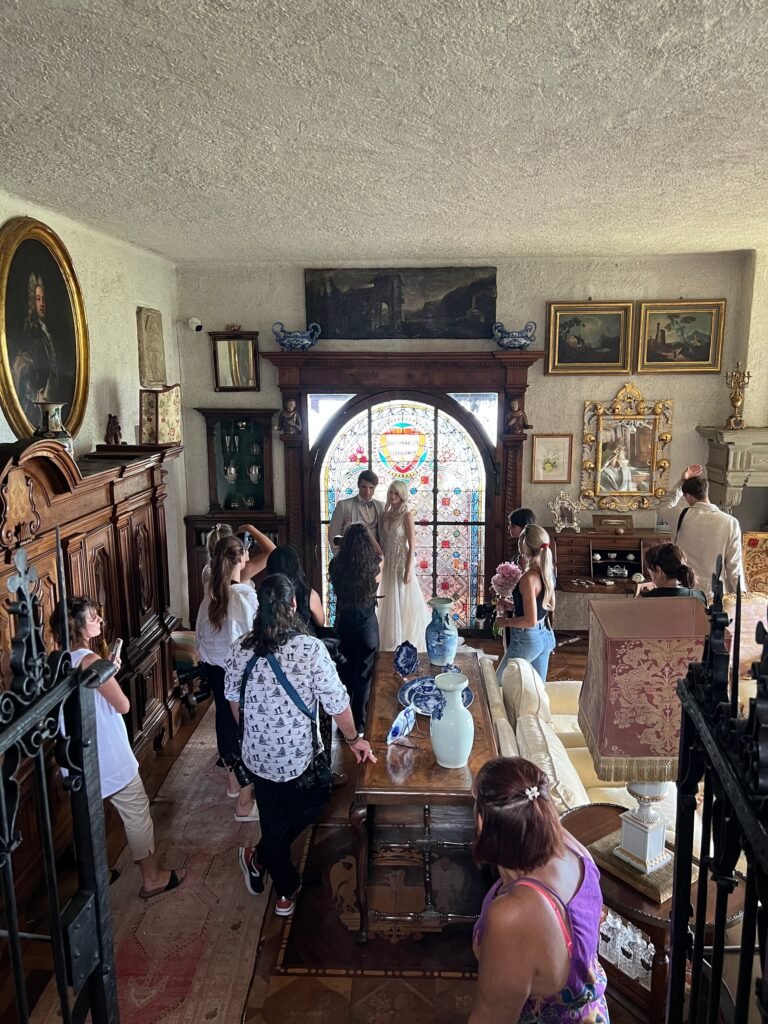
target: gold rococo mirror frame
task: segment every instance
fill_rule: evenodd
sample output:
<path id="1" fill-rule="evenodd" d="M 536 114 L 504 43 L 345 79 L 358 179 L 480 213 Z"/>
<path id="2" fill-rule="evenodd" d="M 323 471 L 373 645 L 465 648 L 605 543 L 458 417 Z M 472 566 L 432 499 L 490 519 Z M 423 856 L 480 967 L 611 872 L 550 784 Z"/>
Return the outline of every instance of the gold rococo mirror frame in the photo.
<path id="1" fill-rule="evenodd" d="M 63 401 L 66 406 L 64 425 L 73 436 L 77 433 L 86 411 L 89 383 L 89 338 L 83 297 L 71 258 L 63 242 L 50 227 L 32 218 L 18 217 L 5 222 L 0 229 L 0 406 L 17 438 L 31 437 L 38 425 L 33 392 L 47 376 L 47 386 L 53 378 L 61 383 L 61 393 L 39 393 L 39 400 Z M 34 325 L 30 324 L 30 316 L 35 310 L 32 292 L 41 296 Z"/>
<path id="2" fill-rule="evenodd" d="M 670 468 L 669 451 L 671 443 L 672 399 L 649 401 L 633 384 L 628 382 L 610 402 L 585 401 L 581 491 L 581 503 L 586 507 L 615 510 L 648 509 L 657 506 L 666 494 Z"/>

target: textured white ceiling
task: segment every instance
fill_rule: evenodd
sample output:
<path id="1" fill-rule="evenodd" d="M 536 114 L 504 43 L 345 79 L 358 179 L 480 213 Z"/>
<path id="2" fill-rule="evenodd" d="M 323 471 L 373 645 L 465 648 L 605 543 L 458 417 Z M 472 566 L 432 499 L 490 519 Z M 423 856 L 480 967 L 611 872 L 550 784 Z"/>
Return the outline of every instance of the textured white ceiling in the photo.
<path id="1" fill-rule="evenodd" d="M 241 261 L 333 263 L 480 260 L 514 254 L 679 252 L 767 247 L 768 20 L 764 2 L 732 0 L 220 0 L 1 0 L 0 16 L 0 187 L 181 262 Z"/>

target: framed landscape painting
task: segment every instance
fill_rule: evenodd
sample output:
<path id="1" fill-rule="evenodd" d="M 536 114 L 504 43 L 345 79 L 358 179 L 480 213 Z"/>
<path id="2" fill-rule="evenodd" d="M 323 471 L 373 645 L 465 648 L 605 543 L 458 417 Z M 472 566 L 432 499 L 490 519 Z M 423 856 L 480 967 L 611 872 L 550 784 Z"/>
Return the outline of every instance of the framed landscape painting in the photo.
<path id="1" fill-rule="evenodd" d="M 532 456 L 531 483 L 570 483 L 571 479 L 572 434 L 535 434 L 532 438 Z"/>
<path id="2" fill-rule="evenodd" d="M 633 307 L 632 302 L 549 302 L 547 307 L 548 374 L 627 374 L 630 370 L 630 346 L 632 337 Z"/>
<path id="3" fill-rule="evenodd" d="M 496 315 L 496 267 L 439 267 L 435 268 L 349 268 L 305 270 L 305 300 L 307 321 L 321 324 L 323 339 L 491 339 Z"/>
<path id="4" fill-rule="evenodd" d="M 639 324 L 638 373 L 682 372 L 687 373 L 720 373 L 726 300 L 708 300 L 645 302 L 640 304 Z"/>

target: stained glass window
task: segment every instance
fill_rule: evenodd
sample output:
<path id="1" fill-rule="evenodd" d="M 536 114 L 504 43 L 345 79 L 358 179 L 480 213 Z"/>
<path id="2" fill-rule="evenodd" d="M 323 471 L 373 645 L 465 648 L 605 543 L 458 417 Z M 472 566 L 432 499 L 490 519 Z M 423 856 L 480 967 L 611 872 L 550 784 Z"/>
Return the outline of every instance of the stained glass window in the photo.
<path id="1" fill-rule="evenodd" d="M 498 395 L 494 393 L 481 393 L 452 393 L 448 395 L 470 412 L 479 422 L 490 440 L 495 443 L 498 431 Z"/>
<path id="2" fill-rule="evenodd" d="M 310 448 L 314 445 L 323 429 L 331 420 L 345 403 L 356 396 L 353 394 L 308 394 L 308 441 Z"/>
<path id="3" fill-rule="evenodd" d="M 327 579 L 329 555 L 328 524 L 338 501 L 357 494 L 357 477 L 362 469 L 371 468 L 380 478 L 376 496 L 383 501 L 390 483 L 396 479 L 405 480 L 410 493 L 409 506 L 414 518 L 416 539 L 415 570 L 426 599 L 434 595 L 454 597 L 451 614 L 458 627 L 468 626 L 474 618 L 474 608 L 484 591 L 484 568 L 486 479 L 482 458 L 472 438 L 454 418 L 428 404 L 412 401 L 392 401 L 374 405 L 347 421 L 330 446 L 321 469 L 321 504 L 323 580 Z M 332 621 L 334 609 L 330 587 L 324 587 L 327 618 Z"/>

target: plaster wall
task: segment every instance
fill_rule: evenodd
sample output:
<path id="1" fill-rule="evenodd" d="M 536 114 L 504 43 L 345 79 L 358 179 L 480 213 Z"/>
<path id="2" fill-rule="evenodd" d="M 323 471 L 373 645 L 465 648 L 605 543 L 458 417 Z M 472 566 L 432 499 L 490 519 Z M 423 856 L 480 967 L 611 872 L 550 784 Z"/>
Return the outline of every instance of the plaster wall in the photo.
<path id="1" fill-rule="evenodd" d="M 139 382 L 136 306 L 145 306 L 160 309 L 163 319 L 168 380 L 173 383 L 179 379 L 179 358 L 174 327 L 176 280 L 175 267 L 168 260 L 108 237 L 49 210 L 0 190 L 0 225 L 12 217 L 31 216 L 47 224 L 59 235 L 70 254 L 83 294 L 90 339 L 90 389 L 85 416 L 75 441 L 76 459 L 103 442 L 108 413 L 116 413 L 122 426 L 123 440 L 134 444 L 138 422 Z M 168 491 L 167 520 L 172 611 L 187 619 L 187 582 L 183 516 L 186 512 L 185 462 L 180 459 L 170 464 L 167 481 Z M 0 443 L 15 441 L 15 436 L 4 416 L 0 412 Z"/>
<path id="2" fill-rule="evenodd" d="M 497 316 L 509 326 L 520 327 L 530 319 L 538 323 L 536 348 L 544 349 L 547 300 L 654 300 L 672 298 L 723 298 L 727 299 L 723 367 L 728 368 L 748 350 L 751 314 L 744 297 L 751 299 L 754 254 L 733 252 L 682 256 L 607 258 L 529 258 L 497 263 Z M 689 463 L 707 461 L 706 444 L 695 431 L 695 426 L 724 423 L 730 407 L 722 375 L 662 374 L 546 377 L 542 361 L 530 370 L 526 412 L 537 433 L 570 433 L 574 434 L 572 482 L 565 490 L 578 494 L 584 400 L 609 399 L 630 378 L 649 399 L 672 398 L 674 402 L 672 461 L 673 478 Z M 305 325 L 303 266 L 192 266 L 179 267 L 179 307 L 181 318 L 198 315 L 208 329 L 220 329 L 232 321 L 260 332 L 260 351 L 278 350 L 270 328 L 277 319 L 293 330 Z M 242 402 L 259 407 L 280 408 L 276 369 L 262 359 L 260 393 L 217 394 L 213 389 L 213 373 L 209 338 L 180 328 L 185 438 L 190 464 L 205 461 L 205 425 L 194 406 L 233 406 Z M 530 483 L 530 447 L 527 443 L 524 467 L 523 501 L 549 522 L 545 504 L 560 487 Z M 398 351 L 411 348 L 466 350 L 492 347 L 494 343 L 457 341 L 415 342 L 393 341 L 375 342 L 376 349 Z M 206 473 L 188 473 L 189 511 L 208 511 Z M 283 450 L 275 434 L 275 511 L 284 512 Z M 325 349 L 363 351 L 373 343 L 321 341 Z M 638 513 L 637 526 L 654 525 L 655 513 Z"/>

